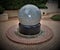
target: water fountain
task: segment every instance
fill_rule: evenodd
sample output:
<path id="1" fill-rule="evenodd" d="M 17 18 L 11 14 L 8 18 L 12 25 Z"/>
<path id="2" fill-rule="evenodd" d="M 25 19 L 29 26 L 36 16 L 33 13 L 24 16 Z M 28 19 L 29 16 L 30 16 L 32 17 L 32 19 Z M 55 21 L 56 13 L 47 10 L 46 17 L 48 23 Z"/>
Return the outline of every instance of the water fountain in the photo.
<path id="1" fill-rule="evenodd" d="M 19 10 L 18 16 L 19 22 L 19 24 L 14 26 L 10 27 L 6 34 L 8 38 L 9 39 L 14 42 L 24 44 L 37 44 L 47 41 L 53 37 L 53 34 L 51 33 L 53 33 L 51 29 L 48 27 L 44 25 L 40 24 L 41 16 L 41 12 L 39 8 L 34 5 L 30 4 L 24 6 L 20 9 Z"/>

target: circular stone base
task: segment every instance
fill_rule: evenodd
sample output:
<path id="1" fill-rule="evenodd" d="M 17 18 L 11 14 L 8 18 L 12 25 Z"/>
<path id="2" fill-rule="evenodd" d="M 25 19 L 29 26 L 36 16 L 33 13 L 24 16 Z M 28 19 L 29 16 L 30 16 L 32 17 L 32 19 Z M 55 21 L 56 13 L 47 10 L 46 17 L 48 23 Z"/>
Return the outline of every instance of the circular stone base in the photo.
<path id="1" fill-rule="evenodd" d="M 41 25 L 41 30 L 43 30 L 43 32 L 41 32 L 41 35 L 39 32 L 38 36 L 34 35 L 35 38 L 28 38 L 30 37 L 24 38 L 28 35 L 24 36 L 20 36 L 20 34 L 18 32 L 18 31 L 16 31 L 18 27 L 18 25 L 13 25 L 15 26 L 10 27 L 7 31 L 6 35 L 8 39 L 16 43 L 24 44 L 29 45 L 41 44 L 42 43 L 48 41 L 53 37 L 53 33 L 51 29 L 48 27 L 44 25 Z M 17 32 L 17 34 L 15 33 Z M 19 35 L 17 35 L 18 33 Z M 33 36 L 32 35 L 32 37 L 33 37 Z"/>

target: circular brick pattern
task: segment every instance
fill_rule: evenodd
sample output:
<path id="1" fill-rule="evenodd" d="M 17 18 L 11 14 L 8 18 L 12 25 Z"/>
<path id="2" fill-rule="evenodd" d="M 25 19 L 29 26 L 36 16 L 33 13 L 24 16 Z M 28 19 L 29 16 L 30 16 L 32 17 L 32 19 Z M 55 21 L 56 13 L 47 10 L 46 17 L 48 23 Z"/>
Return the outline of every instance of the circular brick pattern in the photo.
<path id="1" fill-rule="evenodd" d="M 47 26 L 43 25 L 41 25 L 41 30 L 43 30 L 42 34 L 41 34 L 34 38 L 25 38 L 21 36 L 16 35 L 15 33 L 16 29 L 17 31 L 18 25 L 13 25 L 15 26 L 12 26 L 8 29 L 6 33 L 6 37 L 13 42 L 20 44 L 33 45 L 40 44 L 48 41 L 53 37 L 53 33 L 51 29 Z"/>

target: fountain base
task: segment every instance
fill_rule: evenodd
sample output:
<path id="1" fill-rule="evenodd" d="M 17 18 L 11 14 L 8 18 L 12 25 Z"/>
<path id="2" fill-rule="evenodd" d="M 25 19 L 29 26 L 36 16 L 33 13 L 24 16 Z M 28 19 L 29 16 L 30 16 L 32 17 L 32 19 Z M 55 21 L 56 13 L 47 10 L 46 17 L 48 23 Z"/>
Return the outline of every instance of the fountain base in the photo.
<path id="1" fill-rule="evenodd" d="M 21 44 L 31 45 L 40 44 L 50 40 L 51 38 L 52 40 L 53 34 L 52 30 L 48 27 L 44 25 L 41 25 L 41 30 L 43 30 L 39 33 L 35 35 L 25 35 L 19 32 L 17 28 L 19 28 L 18 25 L 15 25 L 11 27 L 7 30 L 6 35 L 6 37 L 13 42 Z"/>
<path id="2" fill-rule="evenodd" d="M 19 24 L 19 32 L 25 35 L 35 35 L 39 33 L 40 31 L 40 25 L 42 24 L 39 23 L 35 25 L 22 25 L 20 22 Z"/>

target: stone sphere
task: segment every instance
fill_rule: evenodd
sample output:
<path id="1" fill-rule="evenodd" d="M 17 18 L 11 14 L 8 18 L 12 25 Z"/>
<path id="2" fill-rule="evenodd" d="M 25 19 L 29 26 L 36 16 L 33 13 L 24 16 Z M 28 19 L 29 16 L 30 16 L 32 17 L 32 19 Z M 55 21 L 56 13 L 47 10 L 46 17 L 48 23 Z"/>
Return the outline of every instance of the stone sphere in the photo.
<path id="1" fill-rule="evenodd" d="M 24 6 L 20 9 L 19 10 L 19 15 L 18 13 L 19 22 L 24 25 L 35 25 L 39 23 L 40 23 L 41 16 L 41 12 L 39 8 L 37 6 L 30 4 Z"/>

